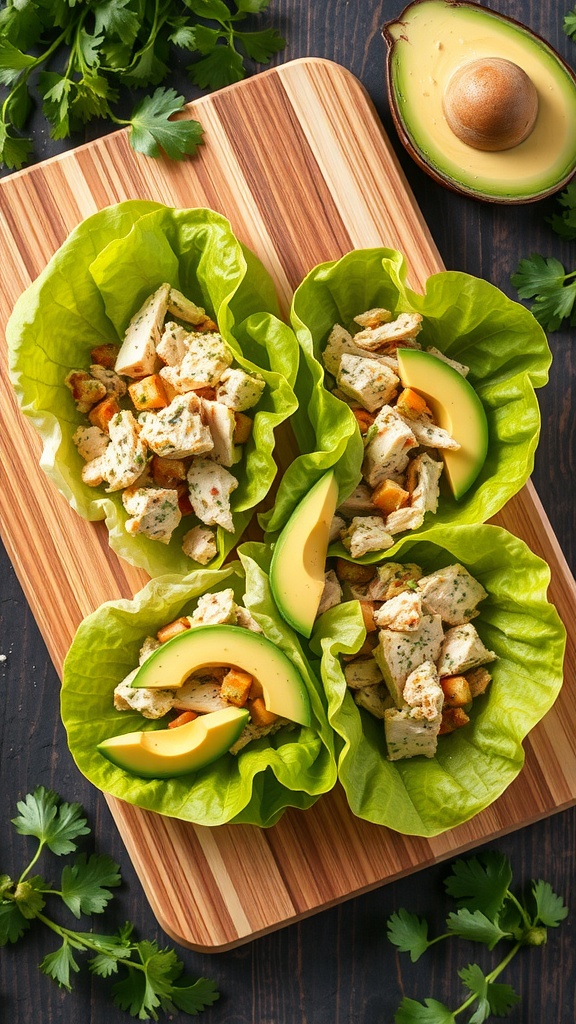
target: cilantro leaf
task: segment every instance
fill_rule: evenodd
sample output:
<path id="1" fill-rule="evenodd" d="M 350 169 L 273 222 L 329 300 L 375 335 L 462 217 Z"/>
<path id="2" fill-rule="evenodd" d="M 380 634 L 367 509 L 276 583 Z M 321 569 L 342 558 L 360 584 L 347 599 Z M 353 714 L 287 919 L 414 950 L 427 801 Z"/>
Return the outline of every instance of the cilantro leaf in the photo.
<path id="1" fill-rule="evenodd" d="M 130 143 L 135 150 L 153 157 L 160 156 L 160 147 L 171 159 L 181 159 L 187 154 L 193 154 L 202 140 L 203 129 L 197 121 L 191 120 L 170 121 L 172 115 L 182 110 L 184 98 L 171 89 L 158 88 L 151 97 L 147 97 L 135 108 L 130 121 L 131 126 Z"/>
<path id="2" fill-rule="evenodd" d="M 576 8 L 574 8 L 565 15 L 563 25 L 563 31 L 570 37 L 576 41 Z"/>
<path id="3" fill-rule="evenodd" d="M 71 991 L 70 971 L 78 972 L 80 968 L 73 955 L 71 946 L 68 940 L 65 938 L 60 948 L 56 951 L 45 956 L 40 965 L 40 970 L 58 983 L 59 987 L 63 987 Z"/>
<path id="4" fill-rule="evenodd" d="M 195 14 L 200 17 L 210 20 L 216 20 L 222 22 L 228 22 L 231 16 L 230 11 L 224 0 L 184 0 L 187 7 Z"/>
<path id="5" fill-rule="evenodd" d="M 521 260 L 516 272 L 511 278 L 511 283 L 517 288 L 519 296 L 525 298 L 536 297 L 531 309 L 533 314 L 543 328 L 553 331 L 560 327 L 564 319 L 571 318 L 571 324 L 576 321 L 576 281 L 570 280 L 576 276 L 576 271 L 567 274 L 563 265 L 554 258 L 545 258 L 538 254 L 533 254 L 530 258 Z"/>
<path id="6" fill-rule="evenodd" d="M 568 909 L 564 903 L 563 899 L 554 892 L 549 883 L 539 880 L 532 883 L 532 892 L 537 908 L 536 920 L 548 927 L 556 927 L 568 916 Z"/>
<path id="7" fill-rule="evenodd" d="M 34 57 L 23 52 L 13 45 L 8 39 L 5 38 L 0 40 L 0 84 L 6 85 L 10 85 L 18 80 L 23 71 L 31 69 L 36 62 Z"/>
<path id="8" fill-rule="evenodd" d="M 448 894 L 456 899 L 459 907 L 481 911 L 493 920 L 502 909 L 512 878 L 512 870 L 508 858 L 495 851 L 487 851 L 467 860 L 457 859 L 452 866 L 452 872 L 444 882 Z"/>
<path id="9" fill-rule="evenodd" d="M 94 10 L 94 27 L 95 35 L 116 35 L 126 43 L 133 43 L 137 36 L 140 28 L 138 14 L 130 8 L 131 0 L 99 0 Z"/>
<path id="10" fill-rule="evenodd" d="M 428 940 L 428 925 L 426 921 L 410 913 L 401 907 L 398 912 L 393 913 L 388 920 L 388 939 L 403 952 L 409 952 L 412 962 L 416 962 L 427 949 L 430 944 Z"/>
<path id="11" fill-rule="evenodd" d="M 576 183 L 570 183 L 558 198 L 558 203 L 564 208 L 564 212 L 560 214 L 554 214 L 548 221 L 556 233 L 565 239 L 570 240 L 576 239 Z M 575 13 L 575 32 L 576 30 L 576 11 Z"/>
<path id="12" fill-rule="evenodd" d="M 404 997 L 394 1017 L 395 1024 L 456 1024 L 456 1018 L 449 1008 L 433 999 L 426 999 L 423 1004 L 414 1000 Z"/>
<path id="13" fill-rule="evenodd" d="M 128 973 L 126 978 L 116 983 L 113 988 L 113 997 L 116 1005 L 141 1019 L 146 1019 L 145 1014 L 150 1014 L 157 1020 L 157 1008 L 170 1009 L 174 1008 L 170 998 L 172 989 L 172 982 L 182 973 L 182 965 L 173 949 L 160 950 L 155 942 L 142 941 L 136 944 L 136 951 L 145 970 L 137 971 L 127 963 Z"/>
<path id="14" fill-rule="evenodd" d="M 266 29 L 261 31 L 243 32 L 237 31 L 235 34 L 238 41 L 249 57 L 257 63 L 265 64 L 269 62 L 271 56 L 285 48 L 286 42 L 275 29 Z"/>
<path id="15" fill-rule="evenodd" d="M 12 125 L 6 122 L 0 121 L 0 162 L 10 169 L 14 169 L 19 170 L 27 161 L 33 149 L 32 139 L 15 136 L 12 132 Z"/>
<path id="16" fill-rule="evenodd" d="M 112 896 L 107 886 L 116 887 L 121 881 L 118 865 L 107 855 L 92 854 L 88 859 L 84 853 L 78 856 L 72 866 L 66 865 L 62 872 L 61 884 L 62 888 L 61 895 L 64 902 L 77 918 L 82 914 L 102 913 Z"/>
<path id="17" fill-rule="evenodd" d="M 553 258 L 545 258 L 539 254 L 533 254 L 529 257 L 520 260 L 516 273 L 512 275 L 511 282 L 521 298 L 529 298 L 550 290 L 554 290 L 562 286 L 565 278 L 565 271 L 563 265 L 557 260 Z"/>
<path id="18" fill-rule="evenodd" d="M 10 943 L 14 943 L 18 941 L 30 927 L 30 919 L 27 919 L 23 914 L 17 903 L 12 900 L 0 900 L 0 947 Z"/>
<path id="19" fill-rule="evenodd" d="M 83 810 L 80 804 L 61 802 L 58 794 L 41 786 L 36 788 L 32 794 L 27 794 L 24 801 L 20 801 L 17 805 L 21 815 L 11 820 L 18 832 L 23 835 L 35 836 L 41 845 L 46 845 L 56 856 L 75 852 L 77 845 L 74 841 L 80 836 L 89 834 L 90 830 L 87 826 L 86 819 L 82 816 Z"/>
<path id="20" fill-rule="evenodd" d="M 219 998 L 219 992 L 214 982 L 205 978 L 200 978 L 194 982 L 185 984 L 180 980 L 172 987 L 172 1001 L 176 1008 L 194 1016 L 207 1007 L 212 1006 Z"/>
<path id="21" fill-rule="evenodd" d="M 462 938 L 483 943 L 491 950 L 502 938 L 509 937 L 509 933 L 503 931 L 497 923 L 491 920 L 479 910 L 472 912 L 465 908 L 455 913 L 448 914 L 447 925 L 449 932 Z"/>
<path id="22" fill-rule="evenodd" d="M 239 12 L 254 14 L 261 12 L 269 7 L 270 0 L 235 0 L 235 4 Z"/>
<path id="23" fill-rule="evenodd" d="M 223 44 L 217 46 L 202 59 L 190 65 L 187 69 L 192 82 L 199 87 L 216 90 L 242 80 L 245 76 L 245 70 L 241 55 L 235 50 L 229 46 Z"/>

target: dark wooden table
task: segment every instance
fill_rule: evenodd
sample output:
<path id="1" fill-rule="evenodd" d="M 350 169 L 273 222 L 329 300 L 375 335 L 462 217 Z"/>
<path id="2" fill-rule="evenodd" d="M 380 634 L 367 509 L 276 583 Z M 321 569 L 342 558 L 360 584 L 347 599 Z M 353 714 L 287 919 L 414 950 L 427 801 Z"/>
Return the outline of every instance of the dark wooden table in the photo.
<path id="1" fill-rule="evenodd" d="M 457 970 L 476 958 L 476 952 L 463 943 L 435 947 L 415 966 L 405 954 L 397 955 L 386 939 L 386 918 L 401 905 L 429 917 L 434 930 L 439 928 L 447 911 L 442 881 L 448 869 L 444 864 L 343 904 L 231 952 L 209 956 L 178 949 L 189 973 L 214 978 L 222 997 L 202 1018 L 209 1024 L 379 1024 L 390 1022 L 403 994 L 422 1000 L 429 995 L 455 1008 L 462 1000 Z M 557 257 L 572 269 L 576 264 L 576 248 L 558 239 L 545 220 L 557 208 L 554 198 L 521 207 L 493 206 L 458 197 L 433 183 L 410 161 L 397 141 L 390 119 L 385 83 L 385 51 L 379 27 L 402 11 L 401 0 L 272 0 L 270 12 L 259 20 L 276 25 L 289 41 L 278 62 L 309 54 L 329 58 L 349 68 L 366 86 L 388 131 L 447 268 L 462 270 L 487 279 L 515 298 L 509 279 L 520 258 L 534 252 Z M 18 800 L 40 783 L 84 804 L 92 830 L 89 847 L 112 855 L 121 865 L 123 882 L 107 916 L 107 929 L 130 918 L 142 938 L 156 938 L 161 946 L 171 943 L 159 928 L 136 877 L 102 795 L 80 776 L 69 754 L 59 716 L 59 682 L 8 558 L 1 552 L 0 671 L 3 710 L 0 741 L 3 824 L 0 828 L 0 873 L 16 874 L 31 846 L 8 827 Z M 576 1018 L 575 907 L 576 809 L 570 809 L 491 844 L 510 858 L 518 882 L 543 877 L 573 906 L 571 916 L 540 950 L 521 952 L 503 978 L 521 991 L 522 1003 L 509 1015 L 510 1024 L 572 1024 Z M 575 526 L 576 426 L 574 329 L 550 335 L 554 358 L 549 385 L 539 392 L 543 430 L 532 477 L 571 569 L 575 567 Z M 34 1021 L 64 1024 L 119 1024 L 129 1017 L 112 1006 L 108 984 L 84 971 L 74 978 L 74 991 L 68 994 L 38 972 L 37 964 L 56 945 L 42 928 L 34 928 L 23 942 L 3 949 L 0 961 L 0 1018 L 12 1024 Z M 490 7 L 524 22 L 552 43 L 573 66 L 576 62 L 576 47 L 561 30 L 571 0 L 493 0 Z M 38 159 L 60 152 L 67 144 L 50 142 L 45 135 L 38 138 Z M 197 94 L 177 70 L 173 82 L 190 100 Z M 104 129 L 96 122 L 86 140 Z M 481 952 L 480 964 L 495 962 Z"/>

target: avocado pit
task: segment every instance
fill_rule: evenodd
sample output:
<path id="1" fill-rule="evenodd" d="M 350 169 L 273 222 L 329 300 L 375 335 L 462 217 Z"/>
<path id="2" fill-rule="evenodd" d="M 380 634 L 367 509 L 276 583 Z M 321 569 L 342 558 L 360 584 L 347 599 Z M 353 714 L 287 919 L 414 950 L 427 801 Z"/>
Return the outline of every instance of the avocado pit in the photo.
<path id="1" fill-rule="evenodd" d="M 443 111 L 451 131 L 464 143 L 479 150 L 496 152 L 513 148 L 525 140 L 533 130 L 538 113 L 538 94 L 533 82 L 523 69 L 511 61 L 503 58 L 483 58 L 468 62 L 456 70 L 447 83 L 443 99 Z"/>

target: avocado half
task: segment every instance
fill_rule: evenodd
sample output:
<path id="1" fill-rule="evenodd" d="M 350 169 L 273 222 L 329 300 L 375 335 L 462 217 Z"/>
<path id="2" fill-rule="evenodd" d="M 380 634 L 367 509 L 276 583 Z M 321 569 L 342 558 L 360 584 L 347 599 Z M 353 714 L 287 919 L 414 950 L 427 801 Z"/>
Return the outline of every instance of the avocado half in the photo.
<path id="1" fill-rule="evenodd" d="M 466 0 L 414 0 L 396 20 L 386 23 L 382 30 L 387 46 L 387 80 L 392 115 L 400 140 L 416 163 L 439 183 L 459 193 L 492 202 L 519 203 L 533 202 L 564 187 L 576 169 L 576 74 L 547 42 L 517 21 Z M 532 128 L 523 142 L 493 152 L 466 143 L 450 128 L 443 108 L 447 87 L 452 77 L 474 61 L 489 61 L 494 58 L 512 63 L 524 71 L 537 90 L 538 111 Z M 514 88 L 503 106 L 515 101 Z"/>

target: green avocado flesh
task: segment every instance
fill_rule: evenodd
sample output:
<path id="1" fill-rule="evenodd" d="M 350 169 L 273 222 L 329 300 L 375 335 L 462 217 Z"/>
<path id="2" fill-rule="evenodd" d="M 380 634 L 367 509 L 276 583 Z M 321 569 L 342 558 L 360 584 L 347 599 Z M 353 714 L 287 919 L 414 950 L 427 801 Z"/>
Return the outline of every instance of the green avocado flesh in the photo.
<path id="1" fill-rule="evenodd" d="M 407 8 L 397 21 L 384 26 L 384 35 L 389 45 L 388 62 L 390 98 L 400 136 L 409 151 L 424 168 L 450 186 L 480 198 L 504 202 L 526 202 L 547 194 L 563 186 L 576 169 L 576 79 L 551 47 L 527 28 L 475 4 L 454 4 L 439 0 L 419 0 Z M 484 58 L 503 58 L 523 69 L 536 87 L 538 95 L 538 113 L 533 130 L 522 143 L 498 152 L 485 152 L 468 145 L 450 131 L 443 111 L 442 102 L 447 83 L 456 70 L 470 62 Z"/>
<path id="2" fill-rule="evenodd" d="M 248 710 L 230 707 L 203 715 L 183 725 L 169 729 L 134 732 L 110 738 L 100 743 L 97 748 L 101 754 L 118 767 L 138 776 L 150 778 L 167 778 L 194 772 L 211 763 L 226 753 L 239 737 L 249 719 Z"/>
<path id="3" fill-rule="evenodd" d="M 338 500 L 338 486 L 334 474 L 332 470 L 319 479 L 297 506 L 280 535 L 275 545 L 270 570 L 270 584 L 275 601 L 282 616 L 293 628 L 306 637 L 310 636 L 325 585 L 325 564 L 329 538 L 329 531 Z"/>
<path id="4" fill-rule="evenodd" d="M 262 694 L 266 708 L 277 715 L 302 725 L 310 725 L 310 705 L 305 685 L 298 671 L 286 655 L 264 636 L 244 628 L 230 625 L 208 625 L 195 627 L 178 634 L 159 648 L 143 663 L 133 680 L 132 686 L 161 689 L 179 688 L 190 675 L 206 667 L 229 666 L 239 668 L 253 676 L 262 689 Z"/>
<path id="5" fill-rule="evenodd" d="M 399 372 L 402 383 L 421 394 L 425 399 L 438 425 L 447 431 L 461 445 L 457 451 L 441 450 L 446 478 L 456 499 L 460 499 L 469 489 L 477 478 L 484 464 L 488 448 L 488 425 L 483 405 L 471 384 L 454 368 L 432 354 L 416 349 L 398 349 Z"/>

